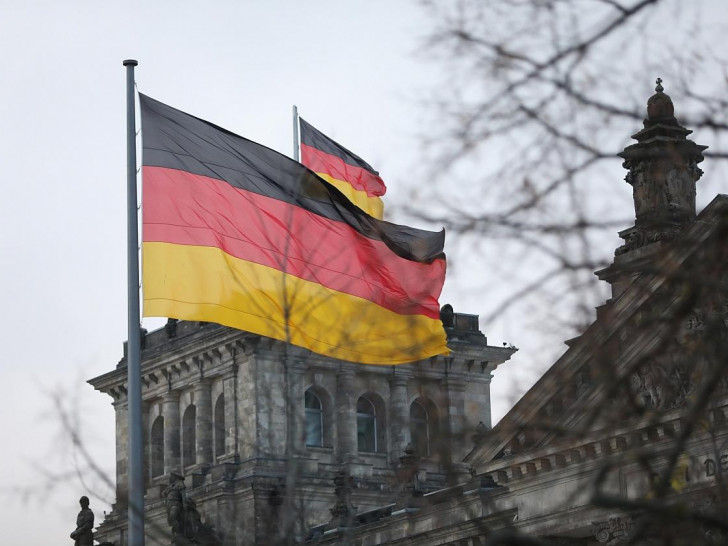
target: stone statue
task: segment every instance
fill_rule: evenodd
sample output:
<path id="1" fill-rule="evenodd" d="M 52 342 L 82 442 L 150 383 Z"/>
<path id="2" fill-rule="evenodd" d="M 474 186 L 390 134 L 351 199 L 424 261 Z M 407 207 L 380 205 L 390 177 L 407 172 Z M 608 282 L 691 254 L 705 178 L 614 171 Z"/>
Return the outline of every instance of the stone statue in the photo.
<path id="1" fill-rule="evenodd" d="M 187 502 L 186 489 L 184 482 L 184 477 L 173 472 L 170 476 L 169 486 L 163 490 L 162 494 L 164 498 L 167 512 L 167 519 L 172 531 L 172 544 L 178 544 L 185 536 L 185 506 Z"/>
<path id="2" fill-rule="evenodd" d="M 172 546 L 198 545 L 205 546 L 217 546 L 219 542 L 211 526 L 203 523 L 194 501 L 187 497 L 184 477 L 176 473 L 171 473 L 169 486 L 164 489 L 162 493 L 165 500 L 167 512 L 167 519 L 172 531 Z"/>
<path id="3" fill-rule="evenodd" d="M 70 538 L 75 541 L 75 546 L 93 546 L 93 537 L 94 515 L 89 506 L 89 500 L 87 496 L 82 496 L 79 501 L 82 510 L 78 513 L 76 524 L 76 529 L 70 534 Z"/>

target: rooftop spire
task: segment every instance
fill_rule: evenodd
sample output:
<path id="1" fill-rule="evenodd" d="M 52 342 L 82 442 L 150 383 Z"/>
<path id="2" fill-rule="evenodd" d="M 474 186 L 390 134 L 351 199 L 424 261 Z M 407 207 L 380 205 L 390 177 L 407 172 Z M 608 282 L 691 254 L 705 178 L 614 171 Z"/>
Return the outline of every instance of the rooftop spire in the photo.
<path id="1" fill-rule="evenodd" d="M 695 184 L 703 173 L 696 165 L 703 160 L 703 150 L 707 148 L 685 138 L 692 132 L 679 124 L 674 115 L 674 108 L 671 98 L 663 92 L 662 79 L 657 77 L 655 92 L 647 101 L 647 117 L 644 121 L 644 128 L 633 136 L 637 143 L 627 147 L 619 155 L 625 160 L 623 165 L 629 172 L 625 179 L 632 186 L 635 211 L 635 226 L 619 234 L 626 242 L 616 253 L 620 254 L 660 241 L 667 241 L 675 239 L 684 226 L 695 218 Z"/>
<path id="2" fill-rule="evenodd" d="M 647 101 L 647 116 L 642 130 L 631 137 L 638 142 L 628 146 L 618 155 L 624 159 L 623 167 L 629 171 L 624 180 L 633 187 L 633 197 L 635 212 L 635 225 L 618 234 L 626 242 L 615 251 L 616 258 L 613 265 L 600 272 L 600 278 L 612 282 L 622 277 L 620 273 L 628 263 L 632 265 L 626 269 L 634 270 L 637 261 L 645 260 L 662 245 L 677 238 L 685 226 L 692 222 L 696 215 L 695 197 L 697 181 L 703 173 L 697 166 L 703 159 L 703 151 L 708 147 L 699 145 L 686 138 L 692 131 L 680 125 L 675 117 L 672 99 L 664 91 L 662 79 L 657 77 L 655 92 Z"/>

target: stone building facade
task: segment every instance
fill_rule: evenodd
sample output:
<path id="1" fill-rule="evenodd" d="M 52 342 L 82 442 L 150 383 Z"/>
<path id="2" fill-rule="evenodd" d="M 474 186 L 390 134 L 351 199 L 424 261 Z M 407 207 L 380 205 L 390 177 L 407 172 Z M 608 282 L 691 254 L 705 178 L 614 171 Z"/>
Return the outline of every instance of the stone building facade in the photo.
<path id="1" fill-rule="evenodd" d="M 421 464 L 419 471 L 422 491 L 441 488 L 456 474 L 468 476 L 468 468 L 460 462 L 473 446 L 470 435 L 478 428 L 490 427 L 490 383 L 493 369 L 510 358 L 516 349 L 490 346 L 478 327 L 477 316 L 455 313 L 446 305 L 442 312 L 452 354 L 412 364 L 393 366 L 358 365 L 328 358 L 267 338 L 209 323 L 169 321 L 166 327 L 143 335 L 142 370 L 146 492 L 145 500 L 147 545 L 169 544 L 170 538 L 162 492 L 173 472 L 184 476 L 187 494 L 224 545 L 274 544 L 281 529 L 281 514 L 294 515 L 286 532 L 303 541 L 312 526 L 392 503 L 402 488 L 396 474 L 409 443 Z M 116 505 L 97 530 L 97 538 L 120 546 L 126 544 L 127 444 L 126 358 L 114 370 L 89 381 L 96 389 L 111 396 L 116 412 Z M 343 506 L 334 479 L 340 474 L 356 482 Z"/>
<path id="2" fill-rule="evenodd" d="M 151 544 L 165 543 L 164 507 L 158 491 L 173 470 L 183 470 L 189 492 L 226 545 L 305 542 L 314 545 L 478 546 L 494 543 L 574 545 L 621 544 L 725 544 L 728 540 L 726 471 L 728 467 L 728 253 L 728 196 L 719 196 L 698 214 L 694 204 L 704 147 L 693 143 L 675 117 L 673 103 L 659 84 L 649 101 L 644 127 L 621 155 L 634 198 L 635 225 L 619 233 L 625 243 L 616 250 L 613 264 L 596 274 L 611 286 L 611 298 L 597 309 L 596 320 L 578 337 L 567 342 L 568 349 L 495 427 L 490 427 L 490 373 L 516 349 L 488 346 L 475 317 L 442 311 L 452 355 L 398 367 L 357 366 L 286 348 L 285 344 L 209 324 L 180 323 L 147 335 L 144 352 L 145 426 L 147 437 L 147 532 Z M 99 528 L 99 538 L 125 545 L 125 367 L 123 359 L 117 370 L 90 381 L 98 389 L 112 396 L 117 410 L 117 506 Z M 286 535 L 280 528 L 290 513 L 298 518 Z"/>

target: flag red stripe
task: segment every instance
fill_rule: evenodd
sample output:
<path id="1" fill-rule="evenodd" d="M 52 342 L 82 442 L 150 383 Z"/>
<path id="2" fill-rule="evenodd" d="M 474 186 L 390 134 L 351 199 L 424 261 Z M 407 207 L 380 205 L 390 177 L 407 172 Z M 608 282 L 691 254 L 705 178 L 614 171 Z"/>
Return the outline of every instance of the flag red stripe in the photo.
<path id="1" fill-rule="evenodd" d="M 301 143 L 301 153 L 302 163 L 314 172 L 327 174 L 338 180 L 345 181 L 351 184 L 356 190 L 365 191 L 368 196 L 383 196 L 386 192 L 386 186 L 380 177 L 367 170 L 357 166 L 350 165 L 339 158 L 307 145 Z"/>
<path id="2" fill-rule="evenodd" d="M 363 298 L 402 315 L 422 315 L 432 318 L 439 318 L 438 296 L 444 280 L 445 260 L 437 259 L 430 264 L 411 261 L 397 256 L 383 242 L 365 237 L 341 222 L 332 221 L 285 202 L 234 187 L 224 181 L 169 168 L 144 166 L 143 240 L 216 247 L 234 257 L 275 268 L 334 290 Z M 380 264 L 376 267 L 367 268 L 367 264 Z"/>

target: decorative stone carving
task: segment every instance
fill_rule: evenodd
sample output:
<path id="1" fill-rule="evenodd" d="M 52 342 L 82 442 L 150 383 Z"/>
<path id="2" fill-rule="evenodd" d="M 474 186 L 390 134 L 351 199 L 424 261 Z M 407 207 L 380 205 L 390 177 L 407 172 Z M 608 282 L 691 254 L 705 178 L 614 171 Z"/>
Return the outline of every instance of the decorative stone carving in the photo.
<path id="1" fill-rule="evenodd" d="M 472 442 L 476 446 L 483 442 L 487 435 L 488 429 L 484 423 L 481 420 L 476 427 L 475 432 L 471 437 Z"/>
<path id="2" fill-rule="evenodd" d="M 169 318 L 165 326 L 165 332 L 168 338 L 175 338 L 177 334 L 177 329 L 178 319 Z"/>
<path id="3" fill-rule="evenodd" d="M 689 334 L 696 334 L 702 332 L 705 326 L 705 320 L 704 315 L 702 311 L 696 309 L 689 313 L 685 321 L 685 328 Z"/>
<path id="4" fill-rule="evenodd" d="M 628 516 L 626 517 L 612 516 L 607 521 L 597 522 L 592 522 L 592 525 L 596 539 L 599 543 L 612 544 L 619 544 L 627 542 L 633 526 L 632 518 Z"/>
<path id="5" fill-rule="evenodd" d="M 687 398 L 692 390 L 692 383 L 689 372 L 685 370 L 683 366 L 677 365 L 669 367 L 652 359 L 632 375 L 630 383 L 633 392 L 644 407 L 656 410 L 682 407 L 687 403 Z"/>
<path id="6" fill-rule="evenodd" d="M 657 242 L 670 242 L 678 238 L 681 231 L 679 227 L 664 226 L 662 230 L 656 231 L 652 231 L 636 227 L 626 230 L 622 233 L 625 243 L 614 251 L 616 256 L 620 255 L 635 249 Z"/>
<path id="7" fill-rule="evenodd" d="M 400 465 L 397 471 L 397 476 L 398 480 L 401 484 L 401 488 L 398 496 L 397 503 L 409 507 L 416 507 L 420 505 L 420 500 L 423 494 L 420 478 L 419 458 L 416 454 L 412 445 L 408 444 L 404 451 L 404 455 L 399 458 Z"/>
<path id="8" fill-rule="evenodd" d="M 346 469 L 340 469 L 334 477 L 336 504 L 329 510 L 332 516 L 331 525 L 337 527 L 353 527 L 353 519 L 357 509 L 353 504 L 351 498 L 353 490 L 356 484 L 355 480 Z"/>
<path id="9" fill-rule="evenodd" d="M 171 472 L 169 486 L 163 490 L 162 494 L 164 498 L 167 512 L 167 520 L 172 532 L 172 546 L 189 546 L 193 545 L 216 546 L 220 544 L 211 526 L 202 522 L 200 514 L 197 510 L 195 502 L 187 497 L 183 476 Z"/>
<path id="10" fill-rule="evenodd" d="M 454 327 L 454 312 L 453 308 L 450 304 L 446 304 L 441 307 L 440 314 L 440 319 L 443 324 L 443 327 L 450 328 Z"/>

